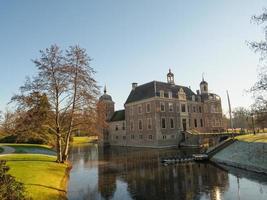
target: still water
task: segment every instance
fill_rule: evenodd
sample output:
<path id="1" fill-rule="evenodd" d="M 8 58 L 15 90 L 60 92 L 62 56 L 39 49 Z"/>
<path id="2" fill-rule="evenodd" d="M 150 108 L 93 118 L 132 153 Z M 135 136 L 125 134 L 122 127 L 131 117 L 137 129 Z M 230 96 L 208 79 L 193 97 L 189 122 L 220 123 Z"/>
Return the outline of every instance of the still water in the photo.
<path id="1" fill-rule="evenodd" d="M 89 200 L 110 199 L 129 200 L 133 199 L 146 200 L 170 200 L 174 199 L 181 200 L 243 200 L 267 200 L 267 176 L 251 173 L 233 168 L 220 167 L 210 163 L 196 163 L 180 164 L 168 166 L 163 166 L 160 162 L 161 157 L 180 154 L 181 155 L 187 155 L 194 152 L 190 150 L 167 149 L 169 150 L 130 148 L 112 148 L 104 149 L 92 144 L 87 144 L 73 147 L 70 159 L 73 165 L 70 175 L 68 194 L 68 200 Z"/>

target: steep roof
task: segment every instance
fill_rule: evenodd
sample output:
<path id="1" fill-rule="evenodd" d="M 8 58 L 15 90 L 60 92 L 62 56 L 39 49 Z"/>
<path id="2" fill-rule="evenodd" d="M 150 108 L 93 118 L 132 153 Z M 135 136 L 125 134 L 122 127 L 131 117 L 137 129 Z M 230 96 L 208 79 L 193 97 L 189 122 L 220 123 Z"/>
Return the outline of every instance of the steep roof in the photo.
<path id="1" fill-rule="evenodd" d="M 115 111 L 110 120 L 112 122 L 118 121 L 122 121 L 125 120 L 125 110 L 118 110 L 120 111 Z"/>
<path id="2" fill-rule="evenodd" d="M 170 84 L 168 83 L 156 81 L 152 81 L 152 82 L 147 83 L 139 86 L 132 90 L 129 95 L 127 99 L 125 104 L 126 104 L 142 100 L 150 98 L 157 96 L 160 96 L 160 92 L 162 89 L 165 93 L 164 96 L 167 97 L 168 97 L 168 92 L 171 91 L 172 93 L 173 98 L 178 98 L 178 91 L 182 88 L 184 91 L 187 97 L 187 99 L 191 99 L 192 97 L 192 95 L 196 95 L 190 88 L 183 86 Z"/>

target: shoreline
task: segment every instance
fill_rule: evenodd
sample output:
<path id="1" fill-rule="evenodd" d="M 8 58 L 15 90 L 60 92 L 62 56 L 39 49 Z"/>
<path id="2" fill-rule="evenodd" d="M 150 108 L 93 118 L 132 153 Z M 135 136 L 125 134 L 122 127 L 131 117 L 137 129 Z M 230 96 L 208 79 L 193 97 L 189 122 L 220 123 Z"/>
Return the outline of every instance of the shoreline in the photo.
<path id="1" fill-rule="evenodd" d="M 220 165 L 220 164 L 229 166 L 254 172 L 262 174 L 267 175 L 267 143 L 263 142 L 251 142 L 245 141 L 238 139 L 238 140 L 221 150 L 214 155 L 212 157 L 210 160 L 215 163 Z"/>

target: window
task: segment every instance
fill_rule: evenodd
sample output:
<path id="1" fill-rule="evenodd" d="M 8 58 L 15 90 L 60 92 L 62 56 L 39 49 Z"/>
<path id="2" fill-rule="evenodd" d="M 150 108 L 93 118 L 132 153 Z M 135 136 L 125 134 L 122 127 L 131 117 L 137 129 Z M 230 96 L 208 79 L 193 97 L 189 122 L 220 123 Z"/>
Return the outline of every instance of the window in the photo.
<path id="1" fill-rule="evenodd" d="M 164 91 L 162 90 L 160 90 L 160 97 L 163 98 L 164 98 Z"/>
<path id="2" fill-rule="evenodd" d="M 200 119 L 200 122 L 202 128 L 203 126 L 203 119 Z"/>
<path id="3" fill-rule="evenodd" d="M 195 101 L 195 95 L 192 95 L 192 101 Z"/>
<path id="4" fill-rule="evenodd" d="M 115 130 L 118 131 L 119 129 L 119 127 L 116 123 L 115 128 Z"/>
<path id="5" fill-rule="evenodd" d="M 211 113 L 214 113 L 215 111 L 215 107 L 212 103 L 211 108 Z"/>
<path id="6" fill-rule="evenodd" d="M 186 108 L 185 104 L 181 104 L 181 110 L 182 112 L 186 112 Z"/>
<path id="7" fill-rule="evenodd" d="M 170 118 L 170 128 L 173 129 L 174 129 L 174 119 L 172 118 Z"/>
<path id="8" fill-rule="evenodd" d="M 120 139 L 118 138 L 120 137 L 116 136 L 116 140 Z"/>
<path id="9" fill-rule="evenodd" d="M 138 108 L 138 113 L 141 114 L 142 114 L 142 105 L 139 105 Z"/>
<path id="10" fill-rule="evenodd" d="M 134 129 L 134 123 L 132 119 L 130 122 L 130 130 L 133 131 Z"/>
<path id="11" fill-rule="evenodd" d="M 166 118 L 162 118 L 161 121 L 161 128 L 164 129 L 166 128 Z"/>
<path id="12" fill-rule="evenodd" d="M 139 120 L 138 122 L 138 126 L 139 130 L 142 130 L 143 129 L 143 125 L 142 120 Z"/>
<path id="13" fill-rule="evenodd" d="M 152 118 L 147 118 L 147 129 L 150 130 L 152 129 Z"/>
<path id="14" fill-rule="evenodd" d="M 193 106 L 193 112 L 196 112 L 196 108 L 197 107 Z"/>
<path id="15" fill-rule="evenodd" d="M 126 136 L 123 136 L 123 140 L 126 140 Z"/>
<path id="16" fill-rule="evenodd" d="M 175 137 L 175 135 L 171 135 L 171 138 L 174 139 Z"/>
<path id="17" fill-rule="evenodd" d="M 151 112 L 151 108 L 150 103 L 147 103 L 146 106 L 146 112 L 149 113 Z"/>
<path id="18" fill-rule="evenodd" d="M 163 135 L 163 139 L 165 140 L 166 139 L 166 135 Z"/>
<path id="19" fill-rule="evenodd" d="M 149 139 L 152 139 L 153 138 L 152 135 L 149 135 Z"/>
<path id="20" fill-rule="evenodd" d="M 194 122 L 196 128 L 197 126 L 197 119 L 194 119 Z"/>
<path id="21" fill-rule="evenodd" d="M 174 103 L 169 103 L 169 111 L 172 112 L 174 111 L 173 104 Z"/>
<path id="22" fill-rule="evenodd" d="M 131 135 L 131 139 L 134 139 L 134 135 Z"/>
<path id="23" fill-rule="evenodd" d="M 202 109 L 200 105 L 199 108 L 199 112 L 202 113 Z"/>
<path id="24" fill-rule="evenodd" d="M 122 126 L 122 130 L 125 130 L 125 122 L 123 122 Z"/>
<path id="25" fill-rule="evenodd" d="M 191 127 L 191 119 L 189 119 L 189 127 Z"/>
<path id="26" fill-rule="evenodd" d="M 180 104 L 176 104 L 176 112 L 179 113 L 180 112 L 179 105 Z"/>
<path id="27" fill-rule="evenodd" d="M 139 135 L 139 139 L 142 139 L 143 137 L 143 135 Z"/>
<path id="28" fill-rule="evenodd" d="M 165 112 L 165 103 L 164 102 L 160 102 L 160 108 L 161 112 Z"/>
<path id="29" fill-rule="evenodd" d="M 172 98 L 172 92 L 170 90 L 168 93 L 168 96 L 171 100 Z"/>

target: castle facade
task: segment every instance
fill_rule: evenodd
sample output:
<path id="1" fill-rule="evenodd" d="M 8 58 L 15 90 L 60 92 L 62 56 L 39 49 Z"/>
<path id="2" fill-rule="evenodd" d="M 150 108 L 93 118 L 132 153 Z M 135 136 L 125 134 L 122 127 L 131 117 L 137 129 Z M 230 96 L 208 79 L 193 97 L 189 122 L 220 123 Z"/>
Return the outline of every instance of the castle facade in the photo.
<path id="1" fill-rule="evenodd" d="M 185 138 L 185 132 L 189 131 L 195 134 L 202 133 L 219 132 L 223 130 L 221 99 L 218 95 L 209 92 L 208 87 L 208 83 L 202 78 L 200 85 L 200 89 L 195 93 L 188 87 L 174 84 L 174 75 L 170 70 L 167 76 L 167 82 L 154 81 L 138 86 L 137 82 L 132 84 L 132 89 L 124 105 L 124 110 L 114 111 L 114 103 L 111 96 L 107 94 L 106 89 L 104 90 L 104 94 L 100 97 L 99 101 L 105 105 L 108 128 L 104 132 L 103 142 L 109 145 L 143 147 L 167 147 L 178 146 Z"/>

